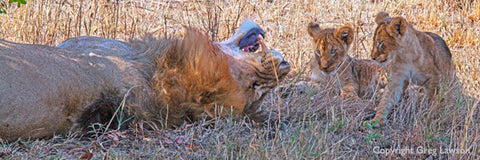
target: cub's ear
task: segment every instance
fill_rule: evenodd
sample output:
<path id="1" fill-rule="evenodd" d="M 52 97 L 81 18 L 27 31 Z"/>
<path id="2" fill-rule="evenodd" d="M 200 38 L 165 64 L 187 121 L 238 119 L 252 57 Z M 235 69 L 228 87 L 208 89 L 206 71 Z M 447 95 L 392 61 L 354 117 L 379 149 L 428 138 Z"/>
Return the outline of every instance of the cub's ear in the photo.
<path id="1" fill-rule="evenodd" d="M 407 22 L 405 18 L 401 17 L 395 17 L 390 23 L 387 27 L 386 30 L 389 35 L 393 37 L 398 38 L 404 35 L 406 31 L 407 26 Z"/>
<path id="2" fill-rule="evenodd" d="M 343 26 L 343 27 L 338 28 L 336 32 L 335 33 L 335 37 L 339 39 L 345 43 L 345 44 L 349 46 L 351 44 L 352 44 L 354 37 L 353 29 L 351 27 L 347 26 Z"/>
<path id="3" fill-rule="evenodd" d="M 308 25 L 307 29 L 310 36 L 314 38 L 315 39 L 320 33 L 321 29 L 318 24 L 319 23 L 310 22 Z"/>
<path id="4" fill-rule="evenodd" d="M 376 15 L 375 21 L 377 24 L 377 25 L 379 24 L 384 20 L 388 18 L 390 18 L 387 12 L 382 11 L 380 12 Z"/>

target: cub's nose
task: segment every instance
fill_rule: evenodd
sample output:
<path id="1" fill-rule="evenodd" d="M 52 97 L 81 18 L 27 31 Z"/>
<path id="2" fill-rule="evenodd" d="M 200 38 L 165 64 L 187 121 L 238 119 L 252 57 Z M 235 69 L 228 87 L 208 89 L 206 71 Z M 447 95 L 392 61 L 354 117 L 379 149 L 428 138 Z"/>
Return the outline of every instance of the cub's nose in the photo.
<path id="1" fill-rule="evenodd" d="M 322 66 L 322 70 L 327 70 L 328 68 L 328 66 Z"/>

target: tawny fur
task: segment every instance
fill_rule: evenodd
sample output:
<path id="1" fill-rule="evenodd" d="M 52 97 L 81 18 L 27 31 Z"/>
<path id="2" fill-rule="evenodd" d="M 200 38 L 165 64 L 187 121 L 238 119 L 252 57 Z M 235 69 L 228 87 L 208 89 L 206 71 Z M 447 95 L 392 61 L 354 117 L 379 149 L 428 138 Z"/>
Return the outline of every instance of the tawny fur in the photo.
<path id="1" fill-rule="evenodd" d="M 371 54 L 372 58 L 378 62 L 384 65 L 388 64 L 390 72 L 388 79 L 388 84 L 385 90 L 380 103 L 376 108 L 377 112 L 374 118 L 370 122 L 378 122 L 377 125 L 383 125 L 386 118 L 392 107 L 397 104 L 401 96 L 410 83 L 425 87 L 427 99 L 432 103 L 436 101 L 436 96 L 438 89 L 441 84 L 446 84 L 451 83 L 454 78 L 454 70 L 452 62 L 452 55 L 444 40 L 439 36 L 433 33 L 418 31 L 402 17 L 389 17 L 386 12 L 379 12 L 375 20 L 377 25 L 374 35 L 373 42 L 373 48 Z"/>
<path id="2" fill-rule="evenodd" d="M 345 98 L 362 98 L 371 99 L 377 97 L 374 95 L 379 95 L 379 90 L 385 86 L 386 81 L 384 67 L 382 67 L 372 60 L 359 59 L 353 58 L 348 55 L 348 51 L 353 41 L 354 35 L 352 27 L 346 26 L 340 27 L 336 29 L 330 28 L 321 29 L 317 23 L 310 23 L 307 29 L 310 36 L 312 37 L 316 47 L 314 55 L 310 62 L 310 66 L 312 71 L 311 77 L 312 81 L 321 82 L 325 76 L 338 78 L 341 86 L 341 96 Z"/>
<path id="3" fill-rule="evenodd" d="M 0 40 L 0 75 L 0 123 L 0 137 L 7 140 L 30 137 L 34 138 L 47 137 L 69 131 L 76 122 L 84 108 L 100 98 L 102 92 L 115 88 L 120 92 L 125 93 L 130 87 L 147 83 L 141 76 L 132 65 L 124 60 L 117 57 L 100 56 L 95 54 L 81 55 L 76 52 L 48 46 L 21 44 Z"/>
<path id="4" fill-rule="evenodd" d="M 103 104 L 110 110 L 118 102 L 118 98 L 125 100 L 125 112 L 135 117 L 136 120 L 160 121 L 170 126 L 177 126 L 186 121 L 196 121 L 204 115 L 210 117 L 233 115 L 249 115 L 256 121 L 261 123 L 265 120 L 263 114 L 258 112 L 259 102 L 270 89 L 276 86 L 290 70 L 290 66 L 276 50 L 267 50 L 250 53 L 233 52 L 240 49 L 233 48 L 236 41 L 231 39 L 228 43 L 211 42 L 206 35 L 195 29 L 187 28 L 183 38 L 157 39 L 150 36 L 128 42 L 94 37 L 82 37 L 70 39 L 56 47 L 13 43 L 1 40 L 0 45 L 0 79 L 0 118 L 0 138 L 11 141 L 20 138 L 37 138 L 50 137 L 55 134 L 60 134 L 86 126 L 79 126 L 78 122 L 106 121 L 100 114 L 80 116 L 87 111 L 100 110 Z M 241 26 L 240 31 L 257 24 L 250 21 L 246 28 Z M 240 32 L 231 38 L 242 37 Z M 109 99 L 116 101 L 111 103 Z"/>

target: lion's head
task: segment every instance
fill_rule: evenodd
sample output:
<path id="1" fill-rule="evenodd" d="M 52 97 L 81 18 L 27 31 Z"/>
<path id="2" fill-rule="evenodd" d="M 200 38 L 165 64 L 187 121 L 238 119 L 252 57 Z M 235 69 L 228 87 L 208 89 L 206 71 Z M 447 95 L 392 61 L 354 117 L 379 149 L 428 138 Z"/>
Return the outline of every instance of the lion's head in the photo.
<path id="1" fill-rule="evenodd" d="M 408 24 L 405 18 L 401 17 L 395 17 L 393 18 L 389 17 L 388 13 L 384 12 L 379 12 L 376 17 L 375 20 L 377 24 L 377 27 L 374 33 L 373 44 L 373 48 L 371 52 L 371 58 L 379 63 L 384 66 L 390 61 L 394 58 L 394 54 L 390 54 L 401 48 L 399 42 L 406 33 Z"/>
<path id="2" fill-rule="evenodd" d="M 203 33 L 197 29 L 187 28 L 184 37 L 173 43 L 174 47 L 167 49 L 165 53 L 157 62 L 158 71 L 153 77 L 154 90 L 158 93 L 157 98 L 166 106 L 170 106 L 169 121 L 174 125 L 178 125 L 186 119 L 194 121 L 200 119 L 205 113 L 208 117 L 227 116 L 232 114 L 250 114 L 256 112 L 262 99 L 267 92 L 274 87 L 283 79 L 290 69 L 289 63 L 285 61 L 282 55 L 278 52 L 265 46 L 263 40 L 264 32 L 257 24 L 252 21 L 246 21 L 240 27 L 238 32 L 231 38 L 223 42 L 213 42 Z M 260 122 L 264 119 L 256 119 Z"/>
<path id="3" fill-rule="evenodd" d="M 343 26 L 336 29 L 330 28 L 321 29 L 317 23 L 310 23 L 307 28 L 309 34 L 313 39 L 316 46 L 314 58 L 311 63 L 317 63 L 319 67 L 323 74 L 327 75 L 331 75 L 335 73 L 338 69 L 340 65 L 344 62 L 346 57 L 348 57 L 348 50 L 353 41 L 354 36 L 352 28 L 347 26 Z"/>
<path id="4" fill-rule="evenodd" d="M 290 69 L 289 63 L 285 61 L 282 55 L 278 52 L 272 49 L 269 49 L 261 40 L 259 43 L 262 49 L 262 50 L 255 53 L 249 53 L 235 56 L 235 60 L 239 60 L 240 63 L 236 62 L 232 63 L 231 68 L 233 76 L 239 81 L 247 96 L 247 106 L 252 106 L 257 105 L 267 92 L 271 89 L 277 86 L 280 81 L 289 73 Z"/>

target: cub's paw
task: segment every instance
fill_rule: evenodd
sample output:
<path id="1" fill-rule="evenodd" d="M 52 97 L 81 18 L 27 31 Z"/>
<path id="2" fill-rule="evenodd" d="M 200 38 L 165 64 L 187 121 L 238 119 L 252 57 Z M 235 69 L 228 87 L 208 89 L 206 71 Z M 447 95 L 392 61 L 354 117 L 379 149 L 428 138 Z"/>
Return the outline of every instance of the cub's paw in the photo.
<path id="1" fill-rule="evenodd" d="M 384 126 L 384 119 L 375 119 L 371 120 L 368 120 L 364 121 L 364 126 L 368 128 L 373 129 L 379 128 L 383 126 Z M 363 117 L 366 118 L 368 117 Z"/>
<path id="2" fill-rule="evenodd" d="M 342 99 L 361 99 L 356 95 L 351 93 L 347 93 L 343 92 L 345 93 L 341 93 L 340 96 Z"/>

